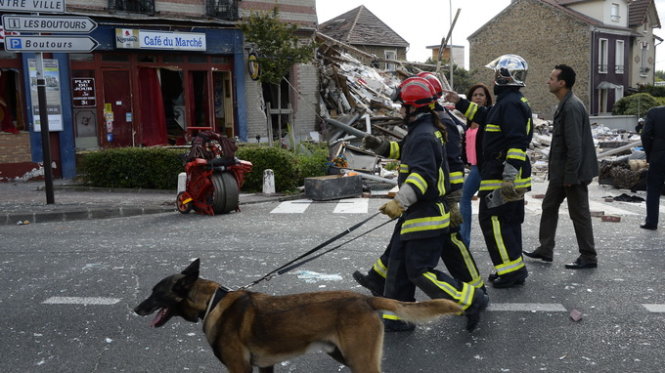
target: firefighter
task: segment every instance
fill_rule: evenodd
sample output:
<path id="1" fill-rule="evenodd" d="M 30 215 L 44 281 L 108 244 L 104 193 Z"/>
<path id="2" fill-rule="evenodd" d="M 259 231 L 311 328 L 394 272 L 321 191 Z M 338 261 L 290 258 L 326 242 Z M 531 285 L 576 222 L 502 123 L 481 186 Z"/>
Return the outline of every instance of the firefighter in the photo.
<path id="1" fill-rule="evenodd" d="M 524 219 L 524 193 L 531 188 L 531 166 L 526 151 L 533 134 L 531 110 L 527 100 L 520 92 L 520 88 L 525 86 L 525 80 L 528 68 L 527 62 L 520 56 L 509 54 L 499 57 L 485 66 L 495 71 L 494 92 L 497 103 L 490 108 L 483 108 L 468 100 L 462 99 L 454 92 L 448 92 L 446 99 L 455 104 L 457 109 L 470 119 L 476 120 L 481 117 L 485 124 L 485 131 L 482 146 L 482 159 L 478 159 L 481 176 L 479 221 L 496 273 L 489 276 L 494 288 L 507 288 L 524 284 L 528 272 L 522 257 L 522 242 L 521 225 Z"/>
<path id="2" fill-rule="evenodd" d="M 366 146 L 377 149 L 379 153 L 401 161 L 398 182 L 400 189 L 395 198 L 382 206 L 380 211 L 392 218 L 398 218 L 389 246 L 367 276 L 355 271 L 354 278 L 374 294 L 404 301 L 415 301 L 415 286 L 420 287 L 429 297 L 451 299 L 459 303 L 467 317 L 467 330 L 472 331 L 478 323 L 481 311 L 486 308 L 489 299 L 486 294 L 467 282 L 459 281 L 444 273 L 434 269 L 441 254 L 441 237 L 449 234 L 450 214 L 446 207 L 445 197 L 450 189 L 449 177 L 444 151 L 445 134 L 437 116 L 433 111 L 436 93 L 428 81 L 420 77 L 411 77 L 402 82 L 394 98 L 402 103 L 401 112 L 408 130 L 407 136 L 399 143 L 370 139 L 375 144 Z M 387 331 L 413 330 L 414 326 L 400 320 L 392 314 L 383 314 Z"/>
<path id="3" fill-rule="evenodd" d="M 462 158 L 461 136 L 467 127 L 445 108 L 438 103 L 443 94 L 443 87 L 438 77 L 430 72 L 422 72 L 417 75 L 424 78 L 433 86 L 436 94 L 435 111 L 440 121 L 445 126 L 446 134 L 445 153 L 450 174 L 450 191 L 446 194 L 445 199 L 451 214 L 450 235 L 443 235 L 443 248 L 441 257 L 451 275 L 457 280 L 471 283 L 476 288 L 485 290 L 484 283 L 480 275 L 473 257 L 461 236 L 460 231 L 463 219 L 459 206 L 463 188 L 465 163 Z"/>

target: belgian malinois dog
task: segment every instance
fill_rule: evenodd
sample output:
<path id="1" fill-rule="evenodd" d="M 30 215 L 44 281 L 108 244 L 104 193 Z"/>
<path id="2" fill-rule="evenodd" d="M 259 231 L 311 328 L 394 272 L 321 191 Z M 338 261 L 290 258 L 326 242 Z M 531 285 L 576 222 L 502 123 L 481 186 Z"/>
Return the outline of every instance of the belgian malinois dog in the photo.
<path id="1" fill-rule="evenodd" d="M 230 373 L 249 373 L 256 365 L 261 373 L 273 373 L 273 365 L 316 349 L 324 351 L 356 373 L 379 373 L 382 358 L 383 336 L 383 324 L 378 311 L 389 311 L 403 320 L 414 322 L 425 322 L 446 314 L 461 313 L 461 308 L 452 301 L 441 299 L 410 303 L 378 297 L 372 297 L 349 291 L 314 292 L 281 296 L 274 296 L 242 290 L 232 291 L 215 282 L 199 278 L 200 260 L 196 259 L 183 272 L 165 278 L 153 287 L 151 295 L 137 306 L 134 310 L 138 315 L 145 316 L 159 310 L 151 326 L 162 327 L 172 316 L 179 316 L 190 322 L 203 321 L 203 330 L 217 358 L 226 366 Z"/>

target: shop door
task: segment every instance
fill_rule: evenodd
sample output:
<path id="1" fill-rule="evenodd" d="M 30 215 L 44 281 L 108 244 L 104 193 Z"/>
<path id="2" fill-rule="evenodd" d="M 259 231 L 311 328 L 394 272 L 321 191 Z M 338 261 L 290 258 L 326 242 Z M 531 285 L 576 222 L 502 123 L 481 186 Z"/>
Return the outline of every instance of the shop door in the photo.
<path id="1" fill-rule="evenodd" d="M 230 138 L 235 137 L 234 116 L 234 105 L 232 92 L 232 87 L 231 72 L 225 71 L 218 71 L 213 73 L 215 101 L 215 118 L 216 130 Z"/>
<path id="2" fill-rule="evenodd" d="M 134 146 L 134 132 L 132 124 L 133 113 L 131 99 L 130 73 L 126 70 L 110 70 L 103 71 L 104 89 L 104 124 L 103 128 L 107 145 L 113 147 L 123 147 Z"/>

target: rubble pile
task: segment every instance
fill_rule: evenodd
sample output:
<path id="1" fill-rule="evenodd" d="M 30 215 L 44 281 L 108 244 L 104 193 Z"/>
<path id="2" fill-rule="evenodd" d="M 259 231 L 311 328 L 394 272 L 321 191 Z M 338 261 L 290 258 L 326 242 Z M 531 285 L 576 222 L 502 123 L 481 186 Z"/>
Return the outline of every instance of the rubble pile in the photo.
<path id="1" fill-rule="evenodd" d="M 325 44 L 318 51 L 320 82 L 320 112 L 325 124 L 323 133 L 330 147 L 333 172 L 348 169 L 367 174 L 377 174 L 388 183 L 394 183 L 393 174 L 384 168 L 393 161 L 382 159 L 375 154 L 362 148 L 361 140 L 367 134 L 384 137 L 388 140 L 400 140 L 407 134 L 399 114 L 399 106 L 392 101 L 390 96 L 401 80 L 415 72 L 402 70 L 386 71 L 364 64 L 350 54 Z M 592 132 L 600 164 L 599 183 L 612 185 L 617 188 L 642 190 L 647 167 L 638 134 L 620 130 L 613 130 L 598 123 L 592 123 Z M 548 157 L 552 139 L 553 121 L 533 117 L 534 136 L 527 152 L 532 163 L 532 177 L 538 181 L 546 180 L 548 169 Z M 464 117 L 458 112 L 454 112 L 459 118 Z"/>

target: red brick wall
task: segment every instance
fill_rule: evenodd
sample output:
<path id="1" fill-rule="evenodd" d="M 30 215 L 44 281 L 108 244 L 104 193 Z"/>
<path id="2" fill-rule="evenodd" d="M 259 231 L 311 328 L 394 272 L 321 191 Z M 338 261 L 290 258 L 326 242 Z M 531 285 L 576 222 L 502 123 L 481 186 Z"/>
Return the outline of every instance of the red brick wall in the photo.
<path id="1" fill-rule="evenodd" d="M 32 159 L 31 154 L 29 134 L 28 132 L 22 132 L 18 134 L 13 134 L 0 132 L 0 164 L 4 163 L 8 163 L 31 162 Z"/>

